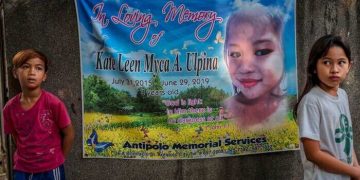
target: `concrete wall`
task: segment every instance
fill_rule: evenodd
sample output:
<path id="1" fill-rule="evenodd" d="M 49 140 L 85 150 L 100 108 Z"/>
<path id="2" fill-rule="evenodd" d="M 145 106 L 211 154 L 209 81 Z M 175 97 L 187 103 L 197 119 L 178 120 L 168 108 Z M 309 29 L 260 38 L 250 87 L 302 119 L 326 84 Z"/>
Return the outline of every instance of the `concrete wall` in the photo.
<path id="1" fill-rule="evenodd" d="M 36 48 L 42 50 L 52 61 L 49 72 L 48 81 L 44 84 L 44 88 L 59 96 L 65 103 L 68 108 L 76 130 L 76 138 L 74 147 L 71 154 L 66 163 L 66 171 L 68 179 L 208 179 L 302 179 L 302 168 L 298 151 L 283 152 L 233 157 L 195 160 L 179 160 L 165 161 L 106 159 L 82 159 L 82 147 L 77 145 L 82 144 L 81 83 L 79 52 L 79 46 L 75 5 L 73 0 L 32 1 L 28 0 L 6 0 L 5 5 L 6 43 L 7 62 L 9 62 L 16 51 L 26 48 Z M 299 88 L 303 88 L 305 77 L 305 66 L 308 52 L 315 39 L 327 33 L 337 33 L 347 37 L 351 45 L 355 62 L 351 73 L 344 85 L 349 94 L 353 123 L 355 146 L 359 158 L 360 156 L 360 101 L 355 100 L 360 97 L 359 84 L 360 67 L 358 62 L 360 53 L 360 42 L 359 25 L 360 2 L 355 0 L 335 0 L 331 1 L 323 0 L 298 0 L 296 4 L 297 28 L 297 41 Z M 16 95 L 20 89 L 16 81 L 9 75 L 10 96 Z"/>

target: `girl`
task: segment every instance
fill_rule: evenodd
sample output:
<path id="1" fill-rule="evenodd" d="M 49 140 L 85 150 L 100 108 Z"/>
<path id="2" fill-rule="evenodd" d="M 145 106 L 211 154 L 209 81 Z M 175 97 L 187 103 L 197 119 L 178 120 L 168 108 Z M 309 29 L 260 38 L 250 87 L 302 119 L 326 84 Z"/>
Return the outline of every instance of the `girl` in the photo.
<path id="1" fill-rule="evenodd" d="M 279 11 L 260 5 L 251 5 L 232 14 L 227 22 L 224 52 L 226 64 L 234 87 L 235 95 L 229 98 L 225 102 L 225 117 L 230 118 L 236 123 L 239 128 L 252 129 L 257 129 L 274 126 L 282 123 L 285 118 L 286 108 L 287 106 L 285 96 L 285 92 L 280 86 L 284 73 L 284 54 L 282 48 L 282 38 L 283 16 Z"/>
<path id="2" fill-rule="evenodd" d="M 308 61 L 307 74 L 307 81 L 303 92 L 294 108 L 293 112 L 299 123 L 301 146 L 301 155 L 304 171 L 304 179 L 351 179 L 350 178 L 360 179 L 360 168 L 356 156 L 354 152 L 352 134 L 352 126 L 347 94 L 344 90 L 339 87 L 341 82 L 345 79 L 350 69 L 352 63 L 350 50 L 347 44 L 342 41 L 341 37 L 332 35 L 326 35 L 316 41 L 311 50 Z"/>

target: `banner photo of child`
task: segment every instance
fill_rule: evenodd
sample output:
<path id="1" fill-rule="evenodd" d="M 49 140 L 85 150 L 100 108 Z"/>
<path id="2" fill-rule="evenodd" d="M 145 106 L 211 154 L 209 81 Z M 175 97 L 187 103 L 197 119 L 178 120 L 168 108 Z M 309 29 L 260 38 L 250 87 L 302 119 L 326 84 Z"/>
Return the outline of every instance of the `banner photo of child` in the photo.
<path id="1" fill-rule="evenodd" d="M 77 0 L 76 4 L 78 20 L 83 102 L 83 158 L 112 158 L 162 160 L 183 159 L 211 158 L 294 150 L 299 148 L 298 128 L 291 112 L 290 104 L 296 101 L 297 93 L 294 0 L 262 0 L 258 1 L 236 0 L 209 0 L 205 2 L 192 2 L 185 0 L 174 1 L 164 0 L 157 1 L 123 0 L 125 1 Z"/>
<path id="2" fill-rule="evenodd" d="M 233 84 L 235 95 L 225 100 L 226 112 L 225 116 L 233 120 L 239 128 L 251 129 L 262 128 L 271 128 L 284 122 L 288 105 L 286 99 L 286 94 L 284 61 L 285 61 L 282 43 L 283 23 L 284 15 L 281 11 L 258 4 L 259 5 L 250 5 L 241 9 L 231 14 L 227 22 L 224 50 L 224 57 Z"/>

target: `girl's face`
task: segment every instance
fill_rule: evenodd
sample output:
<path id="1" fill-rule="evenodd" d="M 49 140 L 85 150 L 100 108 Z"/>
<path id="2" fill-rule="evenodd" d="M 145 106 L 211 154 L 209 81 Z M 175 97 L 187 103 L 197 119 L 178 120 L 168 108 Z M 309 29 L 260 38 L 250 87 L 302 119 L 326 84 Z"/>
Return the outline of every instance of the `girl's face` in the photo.
<path id="1" fill-rule="evenodd" d="M 346 77 L 349 71 L 351 66 L 350 62 L 342 48 L 337 46 L 330 47 L 326 55 L 318 60 L 316 66 L 316 73 L 320 81 L 320 82 L 319 86 L 324 90 L 330 94 L 334 95 L 335 97 L 337 94 L 337 88 L 338 90 L 340 84 Z"/>
<path id="2" fill-rule="evenodd" d="M 235 25 L 230 25 L 228 32 L 227 50 L 226 54 L 227 58 L 227 64 L 231 78 L 233 83 L 242 93 L 245 96 L 249 99 L 253 99 L 258 98 L 264 95 L 270 94 L 273 89 L 279 85 L 284 70 L 283 55 L 283 50 L 282 52 L 280 41 L 270 27 L 256 28 L 249 23 L 243 23 Z"/>
<path id="3" fill-rule="evenodd" d="M 41 84 L 46 78 L 45 66 L 44 61 L 38 58 L 33 58 L 28 60 L 18 68 L 17 67 L 14 71 L 14 76 L 19 80 L 21 88 L 24 90 L 31 90 L 39 88 Z"/>

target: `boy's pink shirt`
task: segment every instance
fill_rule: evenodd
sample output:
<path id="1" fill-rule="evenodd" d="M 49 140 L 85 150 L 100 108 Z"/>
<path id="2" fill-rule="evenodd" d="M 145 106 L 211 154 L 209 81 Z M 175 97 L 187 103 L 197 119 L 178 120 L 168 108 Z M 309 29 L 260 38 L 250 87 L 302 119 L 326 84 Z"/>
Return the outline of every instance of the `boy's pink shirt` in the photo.
<path id="1" fill-rule="evenodd" d="M 20 103 L 20 99 L 21 93 L 11 99 L 4 108 L 4 129 L 6 134 L 14 134 L 17 136 L 16 143 L 16 150 L 14 154 L 14 169 L 16 170 L 33 173 L 48 171 L 53 169 L 64 163 L 65 159 L 62 150 L 62 141 L 61 130 L 72 123 L 65 107 L 62 101 L 52 94 L 43 90 L 41 96 L 32 108 L 28 110 L 23 110 Z"/>

